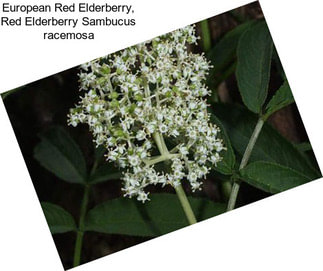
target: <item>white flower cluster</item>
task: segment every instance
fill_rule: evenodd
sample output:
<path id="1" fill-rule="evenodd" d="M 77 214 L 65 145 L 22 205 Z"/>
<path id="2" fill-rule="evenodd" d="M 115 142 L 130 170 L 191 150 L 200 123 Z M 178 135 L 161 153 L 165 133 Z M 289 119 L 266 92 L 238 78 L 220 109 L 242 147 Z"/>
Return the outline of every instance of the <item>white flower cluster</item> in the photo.
<path id="1" fill-rule="evenodd" d="M 82 65 L 82 71 L 79 75 L 81 89 L 87 92 L 76 107 L 70 110 L 68 123 L 74 127 L 81 123 L 87 123 L 97 145 L 104 145 L 107 149 L 106 160 L 116 162 L 123 170 L 124 191 L 126 196 L 136 196 L 138 200 L 145 202 L 148 198 L 148 193 L 143 190 L 150 184 L 170 184 L 174 186 L 179 185 L 183 179 L 187 179 L 193 191 L 200 188 L 201 180 L 221 159 L 219 154 L 224 148 L 221 140 L 217 138 L 219 130 L 215 125 L 209 123 L 209 117 L 206 101 L 202 98 L 210 93 L 203 82 L 210 66 L 204 55 L 189 53 L 186 45 L 196 43 L 197 39 L 194 26 L 189 26 L 184 28 L 137 45 L 113 54 Z M 162 167 L 164 161 L 167 166 Z"/>

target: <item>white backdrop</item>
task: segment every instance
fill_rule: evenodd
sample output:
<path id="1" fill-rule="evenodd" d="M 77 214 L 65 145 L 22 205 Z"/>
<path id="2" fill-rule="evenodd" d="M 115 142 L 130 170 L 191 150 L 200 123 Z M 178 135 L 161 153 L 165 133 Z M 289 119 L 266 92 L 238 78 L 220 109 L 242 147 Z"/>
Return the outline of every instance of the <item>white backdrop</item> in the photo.
<path id="1" fill-rule="evenodd" d="M 76 268 L 75 270 L 167 270 L 262 270 L 323 270 L 322 254 L 323 230 L 322 210 L 323 202 L 323 185 L 321 179 L 225 214 L 122 251 Z M 134 5 L 137 24 L 135 28 L 109 28 L 103 33 L 103 28 L 97 29 L 95 41 L 43 41 L 40 29 L 35 28 L 6 30 L 0 27 L 1 48 L 0 53 L 0 92 L 5 91 L 69 68 L 94 58 L 128 46 L 180 27 L 243 5 L 252 1 L 232 0 L 223 0 L 201 1 L 187 1 L 132 1 L 126 0 L 121 2 Z M 0 102 L 0 177 L 1 181 L 0 198 L 0 270 L 63 270 L 61 263 L 44 217 L 2 102 Z M 323 146 L 320 142 L 323 137 L 321 100 L 323 96 L 321 80 L 323 53 L 321 10 L 321 1 L 310 0 L 304 1 L 286 0 L 282 1 L 262 0 L 261 5 L 292 89 L 297 104 L 320 166 L 322 169 L 323 157 Z M 115 0 L 108 3 L 122 3 Z"/>

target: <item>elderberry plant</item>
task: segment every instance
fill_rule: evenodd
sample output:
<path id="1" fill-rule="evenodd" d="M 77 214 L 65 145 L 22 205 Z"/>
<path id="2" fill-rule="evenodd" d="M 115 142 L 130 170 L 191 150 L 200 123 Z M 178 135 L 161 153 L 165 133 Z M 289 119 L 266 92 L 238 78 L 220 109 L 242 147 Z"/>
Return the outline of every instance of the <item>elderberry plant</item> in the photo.
<path id="1" fill-rule="evenodd" d="M 41 203 L 52 234 L 59 234 L 72 231 L 76 234 L 73 266 L 77 266 L 84 261 L 86 253 L 91 250 L 91 246 L 83 247 L 83 236 L 89 232 L 135 236 L 148 238 L 162 235 L 196 222 L 195 214 L 200 221 L 231 210 L 260 195 L 277 193 L 301 185 L 321 176 L 308 142 L 297 144 L 286 139 L 266 122 L 273 114 L 294 102 L 289 85 L 274 48 L 269 31 L 264 20 L 248 21 L 235 27 L 212 45 L 208 20 L 206 20 L 200 23 L 201 40 L 200 47 L 206 52 L 208 62 L 204 55 L 190 53 L 191 46 L 197 42 L 194 27 L 190 26 L 82 65 L 80 75 L 80 87 L 85 93 L 78 104 L 69 112 L 68 125 L 75 126 L 81 123 L 87 123 L 97 147 L 91 157 L 92 143 L 80 147 L 65 128 L 53 126 L 41 134 L 41 139 L 34 150 L 34 158 L 49 171 L 48 180 L 56 177 L 69 183 L 83 186 L 83 196 L 81 201 L 73 200 L 71 206 L 66 205 L 67 209 L 50 202 Z M 216 193 L 211 196 L 210 189 L 206 188 L 204 197 L 186 197 L 181 183 L 187 179 L 193 191 L 201 188 L 201 181 L 211 169 L 215 169 L 209 180 L 216 188 Z M 121 175 L 122 170 L 124 195 L 133 199 L 121 197 L 100 197 L 101 189 L 97 184 L 113 180 L 118 181 Z M 147 188 L 149 184 L 173 185 L 177 195 L 170 193 L 152 193 L 149 197 L 152 201 L 139 205 L 135 198 L 143 202 L 148 200 Z M 239 200 L 239 191 L 241 182 L 254 187 L 253 192 L 246 188 Z M 79 209 L 78 223 L 70 212 L 75 204 Z M 71 197 L 68 191 L 62 191 L 62 197 L 65 201 Z M 273 86 L 281 84 L 277 90 L 269 88 L 269 81 L 276 82 Z M 212 107 L 207 109 L 206 98 L 209 93 L 209 88 L 213 95 L 207 98 Z M 16 89 L 6 93 L 2 97 L 14 96 Z M 220 86 L 222 91 L 227 91 L 227 98 L 219 92 Z M 34 127 L 29 118 L 23 121 Z M 103 153 L 108 161 L 102 163 Z M 208 89 L 203 83 L 206 78 Z M 66 116 L 62 120 L 66 125 Z M 110 162 L 117 164 L 118 169 Z"/>
<path id="2" fill-rule="evenodd" d="M 210 117 L 207 111 L 207 104 L 205 98 L 210 93 L 204 82 L 210 66 L 203 54 L 195 54 L 188 51 L 188 45 L 197 43 L 194 25 L 186 27 L 123 50 L 114 54 L 103 57 L 82 65 L 82 70 L 79 75 L 81 90 L 86 92 L 75 108 L 71 109 L 68 118 L 68 125 L 76 126 L 80 123 L 87 123 L 97 146 L 102 145 L 107 149 L 106 159 L 117 163 L 123 171 L 124 195 L 130 197 L 136 196 L 139 201 L 145 202 L 148 198 L 148 193 L 144 189 L 150 184 L 172 185 L 176 189 L 185 178 L 189 181 L 192 191 L 201 189 L 201 181 L 209 172 L 212 166 L 216 166 L 221 159 L 219 152 L 225 149 L 221 140 L 216 137 L 220 129 L 215 125 L 209 122 Z M 168 162 L 168 168 L 160 170 L 156 169 L 156 165 L 161 162 Z"/>

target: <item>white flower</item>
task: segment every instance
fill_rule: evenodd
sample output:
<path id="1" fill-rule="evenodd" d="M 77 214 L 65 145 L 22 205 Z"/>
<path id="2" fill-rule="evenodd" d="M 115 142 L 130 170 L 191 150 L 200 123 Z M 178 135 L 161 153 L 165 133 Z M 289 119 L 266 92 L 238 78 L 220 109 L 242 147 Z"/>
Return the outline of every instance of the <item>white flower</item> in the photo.
<path id="1" fill-rule="evenodd" d="M 187 175 L 189 176 L 187 177 L 190 182 L 195 182 L 197 179 L 197 174 L 195 172 L 191 172 Z"/>
<path id="2" fill-rule="evenodd" d="M 170 132 L 170 136 L 176 137 L 180 135 L 177 129 L 172 129 Z"/>
<path id="3" fill-rule="evenodd" d="M 140 161 L 140 158 L 139 157 L 135 155 L 130 155 L 132 156 L 128 156 L 128 160 L 130 164 L 130 165 L 134 167 L 139 165 Z"/>
<path id="4" fill-rule="evenodd" d="M 151 123 L 149 125 L 148 123 L 147 130 L 150 131 L 148 132 L 152 134 L 153 132 L 154 134 L 155 128 L 156 130 L 155 124 Z"/>
<path id="5" fill-rule="evenodd" d="M 99 134 L 103 132 L 103 127 L 100 125 L 98 125 L 94 127 L 93 133 L 95 134 Z"/>
<path id="6" fill-rule="evenodd" d="M 118 153 L 114 151 L 110 151 L 108 155 L 108 159 L 112 161 L 116 161 L 117 157 L 118 157 Z"/>
<path id="7" fill-rule="evenodd" d="M 145 132 L 143 130 L 139 130 L 136 135 L 136 139 L 140 141 L 144 140 L 146 136 Z"/>
<path id="8" fill-rule="evenodd" d="M 143 192 L 145 191 L 141 191 L 139 192 L 138 193 L 137 200 L 142 201 L 144 203 L 145 201 L 149 200 L 148 197 L 148 193 Z"/>
<path id="9" fill-rule="evenodd" d="M 163 124 L 159 126 L 159 130 L 162 134 L 166 133 L 168 129 L 167 125 Z"/>
<path id="10" fill-rule="evenodd" d="M 178 148 L 178 149 L 181 155 L 185 156 L 185 155 L 189 154 L 188 149 L 186 146 L 182 145 Z"/>
<path id="11" fill-rule="evenodd" d="M 76 107 L 70 110 L 68 124 L 74 127 L 81 123 L 87 124 L 94 137 L 93 141 L 98 145 L 103 145 L 107 150 L 106 159 L 118 164 L 123 171 L 123 191 L 126 197 L 135 197 L 144 203 L 148 198 L 148 193 L 144 192 L 147 186 L 156 184 L 177 186 L 187 179 L 193 191 L 200 189 L 201 183 L 199 179 L 203 178 L 210 170 L 210 165 L 215 166 L 221 159 L 219 153 L 225 149 L 221 140 L 216 137 L 220 129 L 214 125 L 209 123 L 209 115 L 204 97 L 210 93 L 203 82 L 210 66 L 204 55 L 194 54 L 188 51 L 187 45 L 196 43 L 195 26 L 188 26 L 183 28 L 102 58 L 97 59 L 81 66 L 82 70 L 79 74 L 80 84 L 80 89 L 86 91 Z M 170 159 L 171 163 L 167 173 L 155 171 L 155 162 Z"/>
<path id="12" fill-rule="evenodd" d="M 200 188 L 201 184 L 201 182 L 191 182 L 191 187 L 193 192 L 197 190 L 201 190 L 201 186 Z"/>

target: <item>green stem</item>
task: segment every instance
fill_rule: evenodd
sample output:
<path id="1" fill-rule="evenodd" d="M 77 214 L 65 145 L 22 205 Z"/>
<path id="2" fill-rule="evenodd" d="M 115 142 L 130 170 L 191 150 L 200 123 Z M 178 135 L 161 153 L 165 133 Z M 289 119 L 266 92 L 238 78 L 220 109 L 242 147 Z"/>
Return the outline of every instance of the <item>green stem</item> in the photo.
<path id="1" fill-rule="evenodd" d="M 250 139 L 244 154 L 240 164 L 239 170 L 240 170 L 245 167 L 248 162 L 249 159 L 252 151 L 257 140 L 260 132 L 263 126 L 264 122 L 264 120 L 260 117 L 256 125 L 252 135 Z"/>
<path id="2" fill-rule="evenodd" d="M 256 125 L 252 135 L 247 146 L 243 156 L 240 164 L 239 169 L 240 170 L 245 167 L 248 162 L 249 159 L 257 139 L 262 128 L 263 127 L 264 121 L 262 117 L 260 117 Z M 227 211 L 233 210 L 235 206 L 240 186 L 240 181 L 236 179 L 233 185 L 228 204 L 227 209 Z"/>
<path id="3" fill-rule="evenodd" d="M 206 53 L 207 52 L 210 50 L 211 46 L 211 38 L 210 29 L 208 23 L 208 19 L 201 21 L 200 26 L 201 24 L 201 31 L 202 41 L 203 49 Z"/>
<path id="4" fill-rule="evenodd" d="M 80 217 L 79 222 L 79 227 L 77 233 L 75 247 L 74 254 L 73 267 L 80 265 L 81 255 L 83 239 L 84 231 L 84 221 L 88 203 L 89 196 L 90 186 L 87 184 L 84 189 L 84 193 L 81 205 Z"/>
<path id="5" fill-rule="evenodd" d="M 197 221 L 194 214 L 192 209 L 181 184 L 178 184 L 180 185 L 174 187 L 177 195 L 184 211 L 188 221 L 190 225 L 195 224 Z"/>
<path id="6" fill-rule="evenodd" d="M 231 191 L 230 197 L 228 202 L 227 211 L 233 210 L 235 207 L 236 201 L 240 187 L 240 182 L 237 180 L 236 180 L 233 185 Z"/>
<path id="7" fill-rule="evenodd" d="M 83 239 L 84 232 L 78 231 L 77 233 L 75 247 L 74 254 L 73 267 L 79 266 L 80 264 L 81 254 Z"/>
<path id="8" fill-rule="evenodd" d="M 154 132 L 156 133 L 153 133 L 153 137 L 160 153 L 162 154 L 160 155 L 163 155 L 165 151 L 164 150 L 163 142 L 161 141 L 161 137 L 159 133 L 158 132 Z"/>
<path id="9" fill-rule="evenodd" d="M 161 155 L 148 161 L 146 164 L 147 165 L 155 164 L 159 162 L 169 160 L 178 156 L 180 154 L 174 154 L 170 153 L 167 147 L 162 134 L 161 134 L 157 132 L 153 134 L 153 137 L 159 150 Z M 185 214 L 189 223 L 189 224 L 193 224 L 197 222 L 196 219 L 189 202 L 183 189 L 181 184 L 177 185 L 179 186 L 174 186 L 174 188 L 181 204 Z"/>
<path id="10" fill-rule="evenodd" d="M 231 193 L 232 189 L 232 185 L 231 181 L 227 180 L 225 181 L 223 181 L 221 188 L 224 200 L 227 201 L 229 200 Z"/>
<path id="11" fill-rule="evenodd" d="M 146 166 L 148 166 L 156 164 L 160 162 L 161 162 L 175 158 L 180 156 L 181 155 L 177 153 L 173 154 L 169 153 L 170 154 L 166 154 L 155 157 L 153 157 L 149 159 L 145 160 Z"/>

